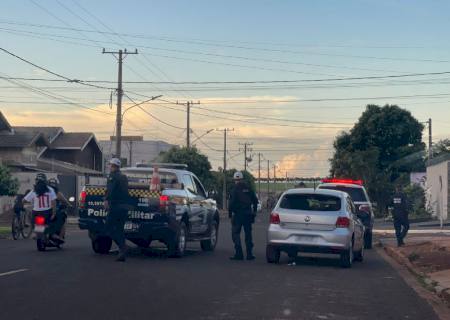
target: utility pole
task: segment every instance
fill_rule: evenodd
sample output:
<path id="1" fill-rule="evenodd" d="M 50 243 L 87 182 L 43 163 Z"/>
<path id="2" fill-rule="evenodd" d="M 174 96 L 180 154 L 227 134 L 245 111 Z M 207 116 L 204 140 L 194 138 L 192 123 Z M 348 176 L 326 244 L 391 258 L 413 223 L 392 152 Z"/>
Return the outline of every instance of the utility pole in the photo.
<path id="1" fill-rule="evenodd" d="M 227 173 L 227 133 L 230 131 L 234 131 L 234 129 L 224 128 L 226 129 L 215 129 L 218 131 L 223 131 L 224 135 L 224 141 L 223 168 L 223 200 L 223 207 L 222 205 L 223 210 L 226 210 L 227 208 Z"/>
<path id="2" fill-rule="evenodd" d="M 429 144 L 428 149 L 429 147 L 428 154 L 428 162 L 429 166 L 431 164 L 431 160 L 433 156 L 432 147 L 432 120 L 433 119 L 429 118 L 428 123 L 429 142 Z"/>
<path id="3" fill-rule="evenodd" d="M 271 161 L 267 160 L 267 194 L 269 197 L 270 189 L 270 162 Z"/>
<path id="4" fill-rule="evenodd" d="M 258 198 L 261 199 L 261 153 L 258 153 Z"/>
<path id="5" fill-rule="evenodd" d="M 179 103 L 177 100 L 177 104 L 186 106 L 187 116 L 186 121 L 187 119 L 186 129 L 187 127 L 186 144 L 187 148 L 190 148 L 191 144 L 190 139 L 190 135 L 191 131 L 190 126 L 190 109 L 192 105 L 196 104 L 200 104 L 200 101 L 199 101 L 195 103 L 191 101 L 188 101 L 184 103 Z"/>
<path id="6" fill-rule="evenodd" d="M 247 152 L 252 151 L 252 149 L 248 147 L 254 144 L 252 143 L 246 142 L 244 143 L 239 143 L 239 145 L 243 145 L 244 146 L 243 150 L 240 147 L 239 151 L 243 151 L 244 152 L 244 171 L 247 171 L 247 163 L 249 159 L 247 156 Z"/>
<path id="7" fill-rule="evenodd" d="M 121 157 L 121 145 L 122 141 L 121 137 L 122 127 L 122 99 L 123 95 L 122 80 L 122 66 L 124 58 L 129 54 L 139 54 L 136 48 L 134 52 L 128 52 L 127 49 L 116 51 L 107 51 L 103 48 L 102 54 L 113 54 L 118 60 L 118 76 L 117 99 L 116 122 L 116 157 L 120 159 Z M 115 56 L 118 55 L 118 57 Z"/>

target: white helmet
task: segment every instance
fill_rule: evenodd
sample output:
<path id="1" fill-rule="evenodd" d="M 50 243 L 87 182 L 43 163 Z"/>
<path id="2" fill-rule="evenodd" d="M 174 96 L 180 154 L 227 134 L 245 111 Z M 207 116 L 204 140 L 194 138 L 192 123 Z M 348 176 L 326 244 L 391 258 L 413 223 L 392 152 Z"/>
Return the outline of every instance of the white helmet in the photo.
<path id="1" fill-rule="evenodd" d="M 243 178 L 243 173 L 240 171 L 238 171 L 234 173 L 233 179 L 236 180 L 242 180 Z"/>
<path id="2" fill-rule="evenodd" d="M 112 165 L 114 165 L 120 168 L 121 167 L 121 163 L 120 159 L 116 158 L 113 158 L 108 162 Z"/>

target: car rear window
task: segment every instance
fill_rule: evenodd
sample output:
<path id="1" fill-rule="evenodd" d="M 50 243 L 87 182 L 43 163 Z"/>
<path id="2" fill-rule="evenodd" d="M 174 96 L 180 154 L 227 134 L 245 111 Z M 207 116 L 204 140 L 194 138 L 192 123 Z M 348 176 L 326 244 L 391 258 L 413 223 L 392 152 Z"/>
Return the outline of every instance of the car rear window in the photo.
<path id="1" fill-rule="evenodd" d="M 280 203 L 280 208 L 287 209 L 299 210 L 310 211 L 339 211 L 341 208 L 341 199 L 337 197 L 328 195 L 314 194 L 285 194 Z"/>
<path id="2" fill-rule="evenodd" d="M 350 195 L 350 196 L 354 202 L 368 202 L 368 201 L 364 192 L 362 188 L 353 187 L 349 186 L 345 186 L 335 185 L 336 186 L 330 185 L 325 185 L 318 187 L 321 189 L 325 189 L 342 191 L 345 192 Z"/>
<path id="3" fill-rule="evenodd" d="M 140 171 L 124 170 L 123 172 L 127 177 L 130 185 L 141 185 L 150 186 L 151 176 L 152 178 L 153 171 L 148 171 L 144 172 Z M 159 171 L 161 185 L 163 189 L 180 189 L 181 185 L 178 181 L 176 174 L 169 172 Z"/>

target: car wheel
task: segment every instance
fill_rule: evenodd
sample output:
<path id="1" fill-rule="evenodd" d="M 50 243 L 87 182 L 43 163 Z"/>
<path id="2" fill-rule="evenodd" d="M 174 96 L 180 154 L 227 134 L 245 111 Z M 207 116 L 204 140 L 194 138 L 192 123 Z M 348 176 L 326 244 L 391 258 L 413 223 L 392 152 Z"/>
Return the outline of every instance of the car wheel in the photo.
<path id="1" fill-rule="evenodd" d="M 266 259 L 268 263 L 279 263 L 280 257 L 281 254 L 279 249 L 273 246 L 269 245 L 267 245 L 266 248 Z"/>
<path id="2" fill-rule="evenodd" d="M 105 254 L 109 253 L 110 250 L 112 245 L 112 239 L 108 237 L 98 237 L 92 241 L 92 248 L 95 253 L 101 254 Z"/>
<path id="3" fill-rule="evenodd" d="M 341 267 L 346 268 L 351 268 L 354 259 L 353 250 L 353 242 L 351 242 L 349 248 L 345 251 L 340 254 L 340 263 Z"/>
<path id="4" fill-rule="evenodd" d="M 365 249 L 372 249 L 372 231 L 369 231 L 364 233 L 364 245 Z"/>
<path id="5" fill-rule="evenodd" d="M 36 244 L 38 252 L 39 251 L 45 251 L 46 249 L 45 241 L 42 239 L 36 239 Z"/>
<path id="6" fill-rule="evenodd" d="M 219 229 L 218 231 L 218 226 L 217 222 L 213 222 L 211 226 L 211 231 L 209 239 L 201 241 L 200 244 L 203 251 L 214 251 L 218 241 L 218 235 Z"/>
<path id="7" fill-rule="evenodd" d="M 355 261 L 357 261 L 362 262 L 364 259 L 364 245 L 362 245 L 361 248 L 361 250 L 357 251 L 354 256 Z"/>
<path id="8" fill-rule="evenodd" d="M 186 246 L 187 230 L 186 225 L 183 221 L 182 223 L 181 221 L 179 230 L 175 240 L 168 245 L 168 252 L 170 257 L 181 257 L 185 254 Z"/>

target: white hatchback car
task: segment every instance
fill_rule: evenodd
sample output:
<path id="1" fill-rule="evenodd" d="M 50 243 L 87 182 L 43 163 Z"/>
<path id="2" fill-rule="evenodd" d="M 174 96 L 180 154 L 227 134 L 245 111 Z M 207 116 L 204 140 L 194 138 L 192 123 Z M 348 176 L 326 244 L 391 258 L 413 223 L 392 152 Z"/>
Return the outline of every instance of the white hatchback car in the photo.
<path id="1" fill-rule="evenodd" d="M 351 267 L 354 260 L 362 261 L 364 254 L 364 225 L 356 215 L 356 208 L 348 194 L 340 191 L 320 189 L 303 189 L 292 189 L 284 192 L 278 201 L 270 216 L 270 223 L 267 234 L 266 258 L 269 263 L 278 263 L 280 259 L 280 253 L 283 251 L 288 253 L 290 257 L 295 257 L 299 252 L 339 254 L 341 267 Z"/>

